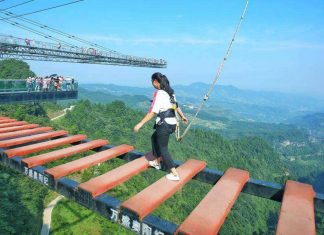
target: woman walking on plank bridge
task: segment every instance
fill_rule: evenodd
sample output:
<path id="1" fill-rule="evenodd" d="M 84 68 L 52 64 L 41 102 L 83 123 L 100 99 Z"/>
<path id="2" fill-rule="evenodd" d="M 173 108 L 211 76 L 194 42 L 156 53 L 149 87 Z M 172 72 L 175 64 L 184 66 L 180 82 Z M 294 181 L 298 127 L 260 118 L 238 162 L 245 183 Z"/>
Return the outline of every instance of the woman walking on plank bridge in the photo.
<path id="1" fill-rule="evenodd" d="M 168 150 L 169 137 L 176 129 L 177 124 L 176 111 L 186 125 L 188 121 L 177 104 L 175 95 L 173 89 L 172 89 L 166 76 L 160 73 L 154 73 L 152 76 L 152 84 L 157 91 L 154 94 L 153 100 L 150 107 L 149 111 L 143 119 L 134 127 L 134 131 L 138 132 L 143 125 L 150 120 L 157 114 L 156 121 L 154 127 L 155 130 L 151 137 L 152 145 L 152 153 L 155 158 L 153 161 L 149 161 L 149 165 L 157 169 L 161 168 L 157 158 L 161 156 L 166 167 L 166 169 L 172 172 L 167 175 L 167 179 L 176 181 L 180 180 L 178 173 L 175 168 L 175 165 Z"/>

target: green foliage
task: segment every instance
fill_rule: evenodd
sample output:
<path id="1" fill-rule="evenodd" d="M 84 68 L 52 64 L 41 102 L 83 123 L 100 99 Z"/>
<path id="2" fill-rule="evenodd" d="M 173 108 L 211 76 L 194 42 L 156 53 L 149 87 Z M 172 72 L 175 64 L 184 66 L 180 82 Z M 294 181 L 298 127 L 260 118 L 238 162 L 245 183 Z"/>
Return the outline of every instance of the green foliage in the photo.
<path id="1" fill-rule="evenodd" d="M 42 222 L 43 202 L 44 198 L 48 191 L 47 187 L 41 186 L 20 174 L 0 165 L 0 196 L 1 200 L 0 209 L 0 234 L 39 234 Z"/>
<path id="2" fill-rule="evenodd" d="M 316 166 L 318 159 L 312 158 L 305 159 L 299 158 L 292 163 L 279 154 L 270 146 L 268 142 L 259 137 L 248 136 L 238 139 L 227 140 L 212 131 L 197 128 L 191 130 L 187 136 L 181 143 L 177 143 L 173 137 L 170 141 L 170 151 L 174 159 L 185 161 L 190 158 L 205 160 L 209 168 L 225 171 L 230 167 L 248 170 L 251 178 L 274 182 L 283 183 L 288 179 L 300 179 L 305 176 L 305 182 L 317 179 L 321 184 L 320 172 L 321 168 Z M 63 118 L 57 119 L 53 125 L 58 129 L 68 130 L 71 134 L 84 133 L 91 139 L 108 139 L 113 146 L 126 143 L 132 145 L 137 150 L 145 153 L 151 150 L 150 136 L 152 132 L 153 121 L 147 124 L 137 133 L 133 133 L 133 128 L 143 117 L 145 113 L 128 108 L 123 102 L 115 101 L 110 104 L 94 104 L 88 101 L 80 101 L 75 104 L 75 108 L 67 113 Z M 273 234 L 278 220 L 279 203 L 251 196 L 252 195 L 241 194 L 221 229 L 220 234 Z M 77 204 L 69 201 L 63 201 L 54 209 L 52 229 L 52 234 L 129 234 L 130 232 L 100 216 Z M 212 186 L 196 181 L 192 181 L 155 210 L 153 214 L 179 224 L 185 219 L 209 190 Z M 151 169 L 132 178 L 128 181 L 109 191 L 109 194 L 121 200 L 125 200 L 139 192 L 156 180 L 162 177 L 165 173 Z M 47 104 L 26 105 L 28 106 L 1 106 L 0 115 L 6 115 L 20 119 L 33 118 L 41 123 L 49 122 L 47 113 L 58 111 L 63 106 Z M 98 166 L 94 166 L 82 172 L 76 173 L 70 176 L 75 180 L 83 182 L 117 167 L 124 163 L 121 159 L 114 159 Z M 0 220 L 8 229 L 23 229 L 19 226 L 10 228 L 10 220 L 2 216 Z M 316 218 L 318 231 L 323 231 L 323 217 L 320 213 Z M 60 164 L 70 161 L 76 157 L 59 160 Z M 39 210 L 37 215 L 40 216 L 41 212 Z M 315 168 L 320 170 L 314 172 Z"/>
<path id="3" fill-rule="evenodd" d="M 37 103 L 33 104 L 22 104 L 0 105 L 0 114 L 3 115 L 7 116 L 14 119 L 26 121 L 32 123 L 37 123 L 43 125 L 48 125 L 50 120 L 49 119 L 45 110 L 41 104 Z"/>
<path id="4" fill-rule="evenodd" d="M 25 79 L 30 76 L 35 76 L 35 73 L 31 71 L 29 66 L 26 62 L 18 60 L 12 59 L 6 59 L 0 61 L 0 79 Z"/>
<path id="5" fill-rule="evenodd" d="M 319 213 L 315 213 L 316 227 L 317 234 L 324 234 L 324 218 L 323 214 Z"/>
<path id="6" fill-rule="evenodd" d="M 52 225 L 50 234 L 57 235 L 75 234 L 90 235 L 110 234 L 113 235 L 124 235 L 133 234 L 133 233 L 123 228 L 122 226 L 112 223 L 102 216 L 92 212 L 91 210 L 86 209 L 73 201 L 63 200 L 57 204 L 52 214 Z"/>

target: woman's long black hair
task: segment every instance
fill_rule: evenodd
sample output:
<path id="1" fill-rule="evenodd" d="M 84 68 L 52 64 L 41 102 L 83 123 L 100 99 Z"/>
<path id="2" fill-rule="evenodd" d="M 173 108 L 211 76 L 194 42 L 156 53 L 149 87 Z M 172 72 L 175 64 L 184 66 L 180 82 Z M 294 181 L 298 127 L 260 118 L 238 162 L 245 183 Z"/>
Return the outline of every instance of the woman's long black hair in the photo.
<path id="1" fill-rule="evenodd" d="M 153 74 L 151 78 L 153 83 L 154 80 L 157 80 L 160 84 L 160 89 L 165 91 L 170 95 L 168 96 L 172 97 L 174 93 L 174 91 L 171 87 L 169 83 L 169 82 L 168 78 L 164 75 L 158 72 L 157 72 Z"/>

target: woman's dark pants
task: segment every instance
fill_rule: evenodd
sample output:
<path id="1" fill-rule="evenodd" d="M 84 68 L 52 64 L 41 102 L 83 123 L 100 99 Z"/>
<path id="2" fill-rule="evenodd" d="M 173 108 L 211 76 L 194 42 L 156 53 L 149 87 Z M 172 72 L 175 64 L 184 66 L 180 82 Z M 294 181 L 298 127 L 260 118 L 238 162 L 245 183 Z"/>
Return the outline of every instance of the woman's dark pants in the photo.
<path id="1" fill-rule="evenodd" d="M 160 124 L 162 125 L 156 125 L 156 128 L 154 132 L 151 137 L 153 155 L 156 157 L 160 157 L 161 156 L 166 167 L 168 171 L 169 170 L 174 167 L 175 167 L 174 163 L 169 153 L 168 148 L 169 136 L 175 131 L 176 125 L 171 125 L 164 123 Z"/>

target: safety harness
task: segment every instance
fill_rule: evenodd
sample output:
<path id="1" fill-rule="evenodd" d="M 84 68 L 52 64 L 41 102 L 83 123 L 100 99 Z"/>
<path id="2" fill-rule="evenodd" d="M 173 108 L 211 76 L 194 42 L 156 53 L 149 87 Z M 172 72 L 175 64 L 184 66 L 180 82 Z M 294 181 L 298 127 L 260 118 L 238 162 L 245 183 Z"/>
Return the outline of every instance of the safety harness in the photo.
<path id="1" fill-rule="evenodd" d="M 178 106 L 178 104 L 175 100 L 174 95 L 173 95 L 171 96 L 170 97 L 170 102 L 172 105 L 173 106 L 169 109 L 165 111 L 158 113 L 157 117 L 161 118 L 160 119 L 158 123 L 157 124 L 157 125 L 161 125 L 165 120 L 165 118 L 174 118 L 172 117 L 178 118 L 176 117 L 176 113 L 175 111 Z M 178 124 L 178 120 L 177 118 L 177 122 Z"/>

